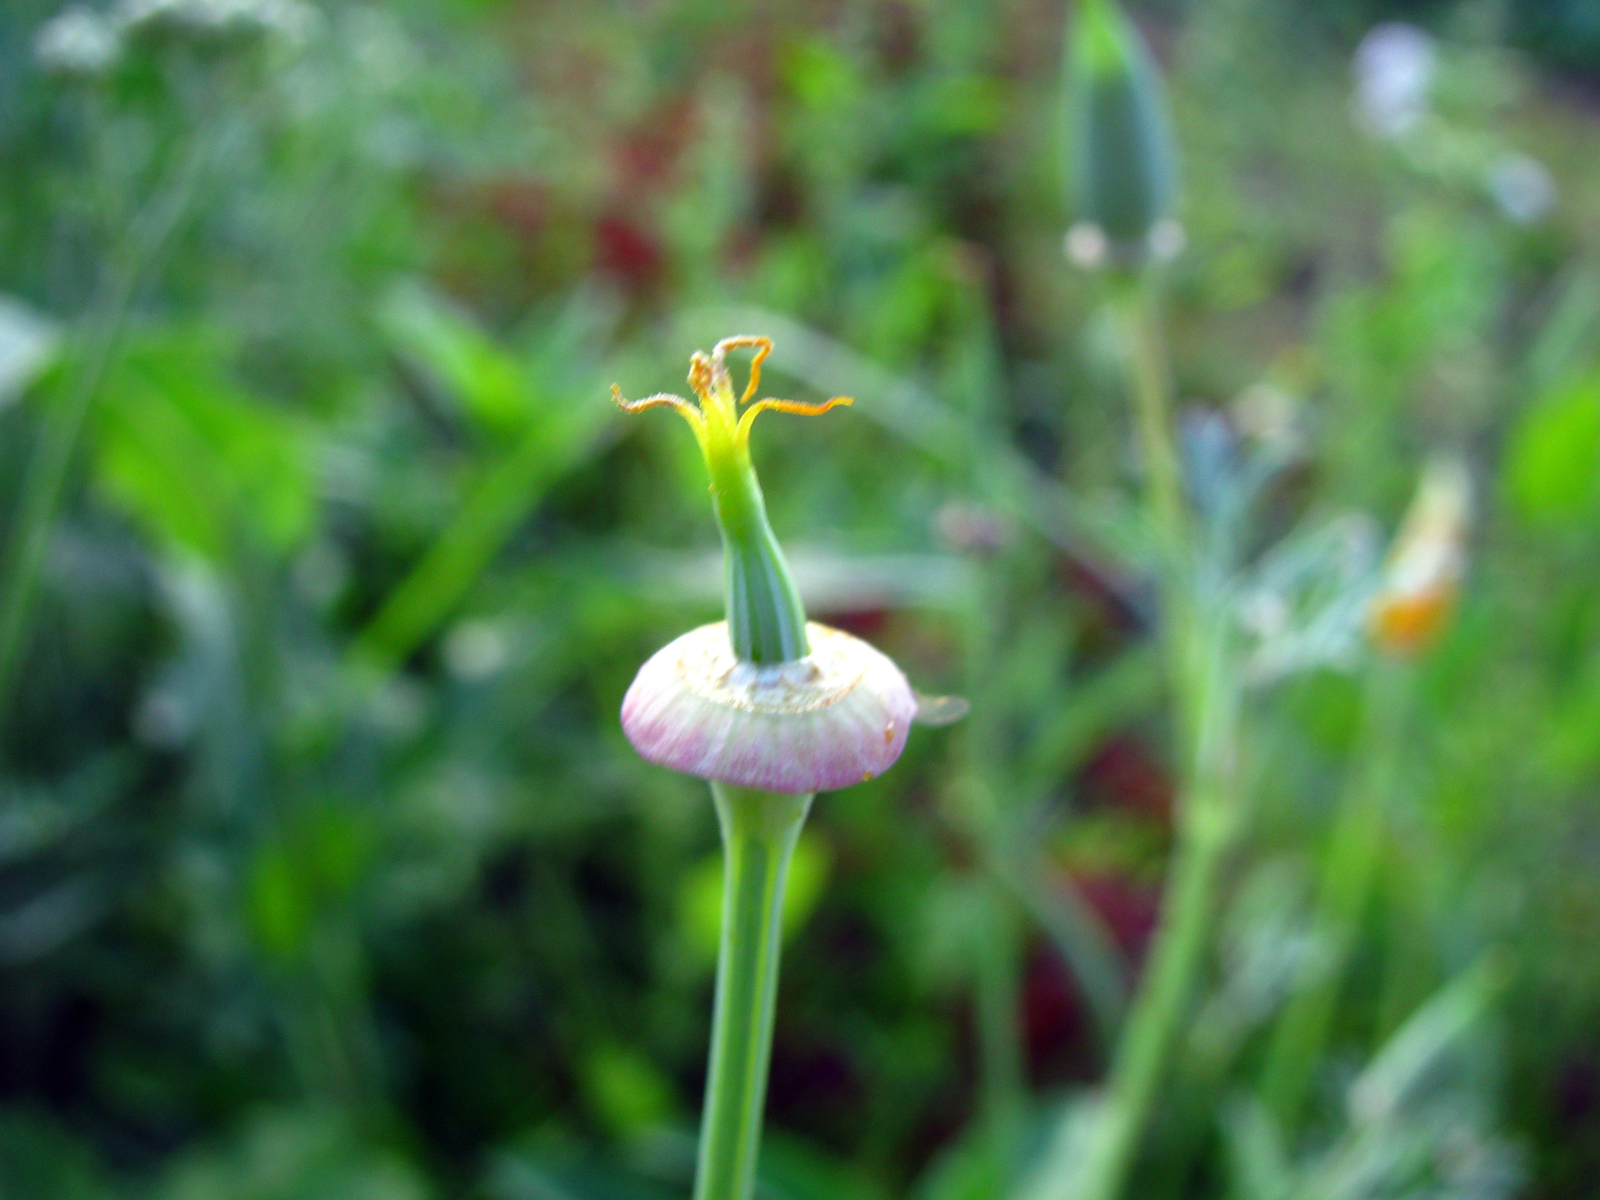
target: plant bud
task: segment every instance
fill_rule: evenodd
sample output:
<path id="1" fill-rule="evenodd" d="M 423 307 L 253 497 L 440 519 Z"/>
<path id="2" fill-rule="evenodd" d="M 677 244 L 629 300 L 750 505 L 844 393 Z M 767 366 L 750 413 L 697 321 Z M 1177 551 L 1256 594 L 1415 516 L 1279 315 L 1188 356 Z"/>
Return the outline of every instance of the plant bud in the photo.
<path id="1" fill-rule="evenodd" d="M 668 644 L 645 663 L 626 694 L 622 708 L 622 729 L 644 759 L 696 777 L 772 792 L 798 795 L 836 789 L 876 777 L 899 759 L 919 704 L 897 665 L 867 643 L 841 631 L 812 622 L 806 628 L 811 652 L 803 658 L 776 664 L 756 664 L 739 658 L 732 649 L 726 622 L 698 627 Z"/>
<path id="2" fill-rule="evenodd" d="M 1457 595 L 1464 568 L 1465 546 L 1471 491 L 1466 466 L 1457 458 L 1435 460 L 1425 471 L 1416 496 L 1397 535 L 1384 570 L 1383 579 L 1369 611 L 1368 632 L 1377 648 L 1398 655 L 1414 654 L 1431 642 L 1444 627 Z"/>
<path id="3" fill-rule="evenodd" d="M 1176 157 L 1161 80 L 1139 33 L 1111 0 L 1080 0 L 1069 38 L 1065 64 L 1066 128 L 1069 168 L 1068 186 L 1077 220 L 1068 237 L 1068 253 L 1082 265 L 1137 266 L 1152 258 L 1171 257 L 1182 245 L 1181 231 L 1172 217 L 1177 188 Z"/>

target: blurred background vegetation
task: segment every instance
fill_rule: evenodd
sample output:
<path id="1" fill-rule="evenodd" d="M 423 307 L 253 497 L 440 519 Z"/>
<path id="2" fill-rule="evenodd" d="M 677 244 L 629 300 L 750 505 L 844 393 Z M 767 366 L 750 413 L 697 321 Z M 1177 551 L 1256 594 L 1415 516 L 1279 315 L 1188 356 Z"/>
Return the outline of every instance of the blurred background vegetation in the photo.
<path id="1" fill-rule="evenodd" d="M 1148 937 L 1169 842 L 1168 718 L 1127 490 L 1138 474 L 1109 327 L 1094 280 L 1067 264 L 1060 113 L 1063 0 L 299 4 L 293 0 L 5 0 L 0 47 L 0 1198 L 601 1200 L 685 1194 L 703 1074 L 720 875 L 705 786 L 641 764 L 618 731 L 620 695 L 650 651 L 721 608 L 715 538 L 693 443 L 672 420 L 622 419 L 606 394 L 680 390 L 689 352 L 731 332 L 771 334 L 775 393 L 858 398 L 820 422 L 764 421 L 756 449 L 772 511 L 814 616 L 871 636 L 926 690 L 966 694 L 973 714 L 948 732 L 920 731 L 889 776 L 817 802 L 795 867 L 761 1187 L 776 1199 L 1043 1196 L 1078 1099 L 1096 1080 Z M 1253 570 L 1262 680 L 1247 713 L 1250 832 L 1230 862 L 1223 918 L 1135 1182 L 1140 1197 L 1582 1197 L 1600 1187 L 1600 3 L 1156 0 L 1133 8 L 1168 76 L 1185 169 L 1186 252 L 1170 267 L 1173 348 L 1192 488 L 1224 553 Z M 1466 586 L 1392 733 L 1380 875 L 1299 1128 L 1271 1130 L 1251 1101 L 1271 1017 L 1320 961 L 1307 909 L 1330 810 L 1364 768 L 1364 649 L 1324 615 L 1348 610 L 1434 451 L 1465 455 L 1478 493 Z M 1377 21 L 1419 23 L 1422 85 L 1358 84 L 1351 55 Z M 1264 445 L 1281 466 L 1250 505 L 1230 501 Z"/>

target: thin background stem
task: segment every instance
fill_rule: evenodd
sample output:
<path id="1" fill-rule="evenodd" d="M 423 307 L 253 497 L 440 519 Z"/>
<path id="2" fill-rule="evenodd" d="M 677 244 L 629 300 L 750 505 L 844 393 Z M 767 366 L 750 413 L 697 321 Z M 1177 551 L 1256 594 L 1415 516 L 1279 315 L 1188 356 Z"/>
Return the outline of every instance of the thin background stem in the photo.
<path id="1" fill-rule="evenodd" d="M 45 412 L 37 450 L 30 460 L 0 582 L 0 721 L 6 716 L 33 614 L 37 589 L 55 518 L 87 419 L 106 373 L 118 349 L 132 303 L 191 205 L 214 140 L 201 132 L 172 176 L 131 223 L 122 246 L 114 254 L 95 298 L 63 396 Z"/>
<path id="2" fill-rule="evenodd" d="M 1324 945 L 1326 958 L 1321 974 L 1290 997 L 1273 1030 L 1262 1075 L 1261 1097 L 1287 1134 L 1299 1123 L 1317 1063 L 1331 1033 L 1335 1008 L 1361 920 L 1374 887 L 1377 866 L 1382 853 L 1387 804 L 1396 770 L 1407 687 L 1405 665 L 1379 659 L 1370 666 L 1364 700 L 1362 732 L 1356 747 L 1356 766 L 1348 789 L 1340 801 L 1325 846 L 1312 926 Z"/>
<path id="3" fill-rule="evenodd" d="M 1157 546 L 1162 602 L 1162 631 L 1177 708 L 1181 771 L 1174 858 L 1146 974 L 1118 1043 L 1099 1119 L 1073 1193 L 1074 1200 L 1113 1200 L 1122 1194 L 1159 1085 L 1202 966 L 1215 907 L 1218 875 L 1232 841 L 1238 813 L 1232 792 L 1238 697 L 1226 660 L 1225 612 L 1199 612 L 1190 528 L 1171 425 L 1171 390 L 1153 283 L 1143 277 L 1120 288 L 1114 300 L 1126 334 L 1129 376 L 1147 478 L 1146 499 L 1150 527 Z"/>

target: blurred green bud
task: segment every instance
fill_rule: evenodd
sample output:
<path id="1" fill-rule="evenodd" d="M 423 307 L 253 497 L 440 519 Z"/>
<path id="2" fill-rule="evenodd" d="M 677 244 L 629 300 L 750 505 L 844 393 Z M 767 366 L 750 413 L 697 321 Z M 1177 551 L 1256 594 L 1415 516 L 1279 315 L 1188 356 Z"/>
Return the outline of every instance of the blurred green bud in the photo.
<path id="1" fill-rule="evenodd" d="M 1080 0 L 1069 35 L 1065 62 L 1066 134 L 1068 139 L 1069 193 L 1077 220 L 1067 238 L 1068 254 L 1082 266 L 1138 265 L 1149 260 L 1172 257 L 1181 247 L 1183 235 L 1172 216 L 1177 190 L 1177 162 L 1162 83 L 1140 34 L 1112 0 Z"/>

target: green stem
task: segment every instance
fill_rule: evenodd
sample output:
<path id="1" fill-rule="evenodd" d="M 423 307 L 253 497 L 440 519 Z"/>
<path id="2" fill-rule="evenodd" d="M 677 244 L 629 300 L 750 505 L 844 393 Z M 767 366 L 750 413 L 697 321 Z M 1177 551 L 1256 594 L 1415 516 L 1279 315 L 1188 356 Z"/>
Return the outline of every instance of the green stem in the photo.
<path id="1" fill-rule="evenodd" d="M 976 974 L 975 997 L 980 1064 L 980 1091 L 984 1122 L 996 1162 L 1003 1162 L 1022 1114 L 1025 1079 L 1020 1011 L 1019 979 L 1021 952 L 1013 901 L 995 878 L 985 877 L 982 883 L 987 912 L 973 950 Z"/>
<path id="2" fill-rule="evenodd" d="M 1119 1041 L 1104 1105 L 1074 1200 L 1113 1200 L 1121 1193 L 1171 1050 L 1174 1034 L 1185 1011 L 1205 952 L 1213 911 L 1217 874 L 1229 842 L 1218 824 L 1185 839 L 1179 847 L 1163 901 L 1163 912 L 1144 980 Z"/>
<path id="3" fill-rule="evenodd" d="M 1225 635 L 1220 627 L 1203 624 L 1197 603 L 1192 530 L 1184 499 L 1182 478 L 1171 426 L 1171 383 L 1154 282 L 1142 275 L 1119 286 L 1116 302 L 1123 324 L 1132 397 L 1147 477 L 1145 491 L 1148 525 L 1154 538 L 1161 594 L 1162 643 L 1179 714 L 1178 742 L 1191 772 L 1184 789 L 1191 790 L 1203 758 L 1232 753 L 1227 745 L 1206 744 L 1216 731 L 1215 712 L 1204 712 Z"/>
<path id="4" fill-rule="evenodd" d="M 703 1117 L 694 1200 L 748 1200 L 753 1191 L 769 1064 L 781 937 L 782 899 L 788 865 L 812 797 L 777 794 L 712 782 L 724 847 L 724 897 L 707 1094 Z"/>
<path id="5" fill-rule="evenodd" d="M 1340 802 L 1325 848 L 1312 925 L 1325 947 L 1326 961 L 1322 974 L 1290 997 L 1272 1033 L 1262 1074 L 1261 1095 L 1285 1132 L 1293 1132 L 1300 1118 L 1315 1068 L 1327 1041 L 1343 978 L 1370 895 L 1382 848 L 1386 803 L 1392 787 L 1406 687 L 1404 666 L 1380 660 L 1372 665 L 1364 708 L 1364 729 L 1358 749 L 1360 763 L 1351 786 Z"/>
<path id="6" fill-rule="evenodd" d="M 117 351 L 129 311 L 145 277 L 158 261 L 162 248 L 179 225 L 193 198 L 211 147 L 208 137 L 200 136 L 170 182 L 132 222 L 120 253 L 114 254 L 91 310 L 84 342 L 62 398 L 45 415 L 37 449 L 26 472 L 0 589 L 0 720 L 5 716 L 32 620 L 37 589 L 55 517 L 84 428 L 105 375 Z"/>
<path id="7" fill-rule="evenodd" d="M 1221 613 L 1204 620 L 1196 609 L 1188 518 L 1170 425 L 1170 385 L 1151 282 L 1142 278 L 1116 297 L 1127 336 L 1130 380 L 1146 471 L 1149 519 L 1159 552 L 1164 644 L 1179 715 L 1178 732 L 1183 772 L 1177 814 L 1177 844 L 1146 974 L 1119 1040 L 1096 1132 L 1090 1144 L 1073 1200 L 1114 1200 L 1121 1195 L 1204 958 L 1214 911 L 1217 876 L 1233 839 L 1238 815 L 1231 788 L 1238 703 L 1226 660 L 1227 636 Z"/>
<path id="8" fill-rule="evenodd" d="M 1373 1040 L 1375 1045 L 1382 1045 L 1399 1029 L 1436 984 L 1433 974 L 1423 915 L 1417 908 L 1427 890 L 1418 887 L 1415 858 L 1396 845 L 1397 839 L 1392 836 L 1388 855 L 1379 868 L 1385 876 L 1384 893 L 1389 926 L 1383 952 L 1382 976 L 1378 987 Z M 1401 870 L 1396 858 L 1405 860 L 1407 869 Z"/>
<path id="9" fill-rule="evenodd" d="M 978 1092 L 983 1124 L 996 1165 L 1004 1160 L 1023 1107 L 1025 1069 L 1019 1015 L 1020 944 L 1015 906 L 993 865 L 1002 861 L 1003 830 L 1006 822 L 997 793 L 1011 795 L 1010 763 L 1000 749 L 1006 698 L 998 667 L 999 627 L 1005 612 L 1011 562 L 998 556 L 984 565 L 963 611 L 963 650 L 969 673 L 967 690 L 975 703 L 965 722 L 961 746 L 965 778 L 960 815 L 989 869 L 975 883 L 984 919 L 974 922 L 971 948 L 979 1071 Z M 980 396 L 973 415 L 975 425 L 981 422 L 989 404 Z"/>
<path id="10" fill-rule="evenodd" d="M 1182 496 L 1182 479 L 1171 429 L 1170 403 L 1171 385 L 1153 285 L 1144 279 L 1130 283 L 1118 298 L 1127 342 L 1128 367 L 1139 437 L 1147 477 L 1146 496 L 1151 530 L 1157 538 L 1164 571 L 1171 573 L 1181 569 L 1189 549 L 1189 523 Z M 1165 601 L 1188 601 L 1169 585 Z"/>
<path id="11" fill-rule="evenodd" d="M 1127 1003 L 1126 966 L 1103 921 L 1070 877 L 1049 880 L 1039 856 L 1014 850 L 990 867 L 1065 960 L 1087 1000 L 1098 1048 L 1106 1046 L 1120 1026 Z"/>

